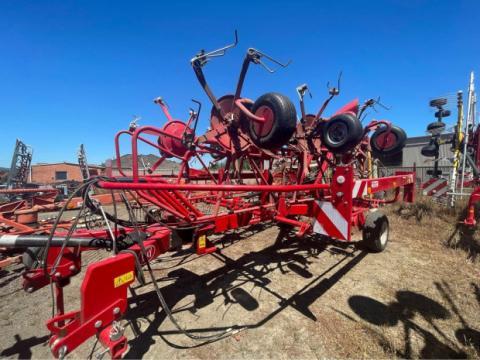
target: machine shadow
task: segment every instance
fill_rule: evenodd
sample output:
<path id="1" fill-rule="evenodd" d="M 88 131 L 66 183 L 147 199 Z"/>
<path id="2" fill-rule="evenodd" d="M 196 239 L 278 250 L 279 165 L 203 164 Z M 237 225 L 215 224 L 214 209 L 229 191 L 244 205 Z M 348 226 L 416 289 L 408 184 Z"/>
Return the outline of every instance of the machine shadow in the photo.
<path id="1" fill-rule="evenodd" d="M 161 289 L 168 306 L 172 308 L 187 296 L 192 295 L 195 300 L 188 304 L 174 310 L 174 314 L 185 311 L 195 314 L 197 310 L 212 304 L 217 297 L 222 296 L 226 309 L 222 316 L 230 309 L 229 305 L 238 304 L 248 311 L 256 311 L 261 300 L 254 298 L 252 294 L 242 289 L 243 285 L 249 284 L 266 292 L 278 299 L 278 306 L 257 322 L 240 324 L 226 327 L 193 328 L 188 331 L 198 336 L 218 333 L 219 337 L 189 346 L 185 346 L 174 343 L 169 335 L 181 334 L 179 330 L 163 331 L 158 329 L 168 316 L 159 306 L 155 291 L 133 296 L 130 300 L 130 310 L 126 313 L 136 337 L 129 342 L 130 349 L 125 358 L 141 358 L 155 342 L 153 336 L 159 336 L 169 345 L 176 348 L 188 348 L 197 347 L 226 337 L 221 334 L 228 329 L 241 330 L 261 327 L 285 309 L 291 307 L 315 322 L 316 317 L 308 307 L 333 286 L 366 256 L 367 252 L 357 250 L 352 244 L 339 243 L 313 237 L 305 237 L 299 241 L 281 232 L 276 242 L 271 246 L 256 252 L 247 253 L 236 260 L 229 258 L 220 250 L 211 255 L 225 264 L 210 272 L 200 275 L 180 267 L 168 273 L 168 277 L 176 280 Z M 273 272 L 284 274 L 293 272 L 310 281 L 302 288 L 289 297 L 281 294 L 269 287 L 271 280 L 266 276 Z M 313 275 L 308 269 L 309 264 L 323 252 L 329 252 L 339 260 L 319 275 Z M 140 319 L 148 324 L 142 330 L 136 320 Z M 152 321 L 146 317 L 154 313 Z"/>
<path id="2" fill-rule="evenodd" d="M 440 294 L 450 305 L 450 310 L 434 300 L 416 292 L 405 290 L 397 291 L 395 300 L 388 303 L 384 303 L 366 296 L 351 296 L 348 301 L 350 307 L 360 318 L 373 325 L 380 327 L 387 327 L 402 326 L 404 333 L 403 349 L 393 349 L 396 357 L 407 358 L 417 357 L 424 358 L 465 358 L 469 355 L 462 349 L 461 345 L 473 347 L 476 351 L 480 351 L 480 332 L 471 328 L 460 313 L 458 308 L 452 300 L 451 291 L 447 283 L 434 283 Z M 453 341 L 450 337 L 435 324 L 435 320 L 442 320 L 451 318 L 454 313 L 464 327 L 456 330 L 454 334 L 458 342 Z M 383 333 L 379 331 L 374 330 L 380 345 L 384 348 L 392 350 L 390 343 Z M 417 335 L 423 338 L 424 345 L 417 353 L 413 348 L 412 341 Z M 429 328 L 418 325 L 415 319 L 417 315 L 428 323 Z"/>
<path id="3" fill-rule="evenodd" d="M 480 243 L 475 237 L 475 229 L 471 229 L 466 226 L 462 224 L 458 224 L 455 229 L 455 230 L 451 235 L 446 241 L 446 246 L 453 248 L 458 248 L 464 251 L 467 255 L 470 260 L 475 261 L 479 258 L 480 252 Z"/>
<path id="4" fill-rule="evenodd" d="M 21 339 L 20 335 L 16 334 L 15 336 L 14 334 L 15 340 L 14 344 L 10 347 L 5 349 L 0 352 L 0 357 L 11 357 L 15 356 L 19 359 L 28 359 L 32 358 L 31 348 L 37 345 L 44 344 L 48 343 L 49 336 L 47 335 L 40 337 L 35 336 L 25 339 Z"/>
<path id="5" fill-rule="evenodd" d="M 0 270 L 0 288 L 3 288 L 22 276 L 21 272 L 23 271 L 23 268 L 17 266 L 7 270 Z"/>
<path id="6" fill-rule="evenodd" d="M 222 250 L 227 248 L 233 245 L 240 240 L 247 238 L 272 226 L 270 222 L 265 223 L 261 223 L 253 225 L 249 227 L 231 231 L 223 234 L 212 237 L 216 245 Z M 189 249 L 182 249 L 170 256 L 158 258 L 153 261 L 151 265 L 157 264 L 161 264 L 165 265 L 160 268 L 156 267 L 152 269 L 157 272 L 176 268 L 180 266 L 183 266 L 198 259 L 197 255 Z"/>
<path id="7" fill-rule="evenodd" d="M 471 261 L 475 261 L 479 258 L 480 254 L 480 238 L 474 236 L 476 235 L 478 229 L 478 225 L 473 227 L 464 224 L 463 221 L 467 216 L 467 209 L 464 209 L 459 215 L 457 219 L 457 225 L 452 233 L 445 241 L 446 246 L 453 248 L 457 248 L 463 250 Z M 480 207 L 476 207 L 475 212 L 480 215 Z M 480 218 L 477 217 L 477 222 L 480 221 Z"/>

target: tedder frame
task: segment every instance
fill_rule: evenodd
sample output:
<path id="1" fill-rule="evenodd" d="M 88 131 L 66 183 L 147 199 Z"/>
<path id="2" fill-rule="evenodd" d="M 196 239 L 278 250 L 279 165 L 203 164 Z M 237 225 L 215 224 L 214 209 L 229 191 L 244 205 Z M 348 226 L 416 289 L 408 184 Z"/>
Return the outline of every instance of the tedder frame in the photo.
<path id="1" fill-rule="evenodd" d="M 339 87 L 329 89 L 329 96 L 316 115 L 306 113 L 303 98 L 307 88 L 303 85 L 297 89 L 300 97 L 301 116 L 298 120 L 295 107 L 288 97 L 278 93 L 266 93 L 254 101 L 240 96 L 249 64 L 258 64 L 272 72 L 261 60 L 267 59 L 282 67 L 286 66 L 258 50 L 248 49 L 234 94 L 215 97 L 206 80 L 202 68 L 210 59 L 222 55 L 237 43 L 237 36 L 234 44 L 208 53 L 202 51 L 190 61 L 202 88 L 212 103 L 209 126 L 203 134 L 197 135 L 201 105 L 191 111 L 188 121 L 175 120 L 171 115 L 165 101 L 161 97 L 155 100 L 168 119 L 164 127 L 132 125 L 115 136 L 116 164 L 106 175 L 89 178 L 64 204 L 53 227 L 25 233 L 0 232 L 0 247 L 25 249 L 23 260 L 26 267 L 23 286 L 27 292 L 34 293 L 40 288 L 50 285 L 54 291 L 54 314 L 46 324 L 51 334 L 50 347 L 54 357 L 62 358 L 94 335 L 114 359 L 125 354 L 128 344 L 121 321 L 128 310 L 127 288 L 135 281 L 145 285 L 144 268 L 148 271 L 162 308 L 181 332 L 195 340 L 218 338 L 219 334 L 200 336 L 186 330 L 177 323 L 164 298 L 151 269 L 150 262 L 164 253 L 188 247 L 202 256 L 217 251 L 213 235 L 260 223 L 271 222 L 293 230 L 299 239 L 309 234 L 350 242 L 354 228 L 361 230 L 364 244 L 370 251 L 379 252 L 386 248 L 389 232 L 389 219 L 378 209 L 381 205 L 400 201 L 413 202 L 415 194 L 415 172 L 397 172 L 394 176 L 375 178 L 372 169 L 372 153 L 381 152 L 388 154 L 400 151 L 404 144 L 404 131 L 385 120 L 374 120 L 364 127 L 359 119 L 366 108 L 376 102 L 369 99 L 360 109 L 358 100 L 354 100 L 327 118 L 322 115 L 329 101 L 339 93 Z M 63 292 L 72 277 L 80 273 L 83 251 L 110 250 L 112 255 L 86 266 L 80 289 L 80 308 L 66 313 Z M 105 219 L 104 226 L 97 229 L 77 229 L 78 220 L 86 209 Z M 139 164 L 139 143 L 155 148 L 161 156 L 141 173 Z M 77 195 L 78 215 L 67 227 L 59 226 L 62 213 L 68 209 L 70 201 Z M 130 138 L 132 165 L 129 170 L 122 165 L 120 142 L 125 136 Z M 174 158 L 179 168 L 167 175 L 158 171 L 165 160 Z M 111 196 L 114 213 L 109 212 L 95 196 Z M 123 202 L 129 219 L 119 217 L 116 205 Z M 92 187 L 97 188 L 100 195 L 90 196 Z"/>

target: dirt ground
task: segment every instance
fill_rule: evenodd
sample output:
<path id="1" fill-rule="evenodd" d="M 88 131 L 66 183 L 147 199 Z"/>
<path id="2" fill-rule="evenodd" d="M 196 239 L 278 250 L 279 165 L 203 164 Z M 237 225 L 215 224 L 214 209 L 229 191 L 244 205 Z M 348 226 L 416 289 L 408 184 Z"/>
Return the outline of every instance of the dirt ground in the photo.
<path id="1" fill-rule="evenodd" d="M 402 209 L 396 205 L 386 211 L 389 215 L 391 230 L 389 245 L 384 252 L 377 254 L 366 253 L 360 246 L 332 243 L 318 237 L 310 237 L 299 240 L 289 236 L 278 246 L 279 228 L 268 225 L 224 235 L 217 253 L 200 257 L 189 253 L 167 254 L 152 265 L 159 285 L 180 324 L 198 335 L 219 334 L 226 329 L 234 330 L 220 340 L 204 343 L 191 340 L 177 331 L 160 307 L 152 285 L 134 289 L 135 296 L 131 296 L 126 333 L 130 341 L 126 358 L 184 359 L 299 358 L 305 359 L 328 358 L 478 358 L 480 354 L 480 260 L 476 257 L 480 252 L 478 235 L 454 234 L 455 219 L 437 209 L 408 208 Z M 10 358 L 52 358 L 47 344 L 48 334 L 44 325 L 51 312 L 49 287 L 32 294 L 21 291 L 21 267 L 0 274 L 0 356 Z M 67 310 L 79 308 L 79 287 L 81 276 L 77 276 L 66 290 Z M 85 358 L 100 352 L 93 339 L 68 356 L 72 358 Z M 87 262 L 100 258 L 100 252 L 86 256 Z"/>

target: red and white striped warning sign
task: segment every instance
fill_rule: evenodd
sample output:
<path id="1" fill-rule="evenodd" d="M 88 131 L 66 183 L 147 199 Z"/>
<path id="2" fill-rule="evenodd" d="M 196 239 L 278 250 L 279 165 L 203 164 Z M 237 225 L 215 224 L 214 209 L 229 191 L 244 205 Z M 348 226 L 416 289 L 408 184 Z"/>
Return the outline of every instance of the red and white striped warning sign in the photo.
<path id="1" fill-rule="evenodd" d="M 342 215 L 338 209 L 334 207 L 332 203 L 327 201 L 320 201 L 318 200 L 314 202 L 317 204 L 316 211 L 316 219 L 314 223 L 313 232 L 331 237 L 342 240 L 349 240 L 350 224 L 349 220 L 347 220 L 346 216 Z"/>
<path id="2" fill-rule="evenodd" d="M 351 241 L 352 196 L 361 196 L 366 188 L 365 183 L 360 181 L 356 182 L 353 178 L 353 172 L 346 167 L 337 167 L 331 183 L 331 198 L 329 201 L 315 200 L 313 208 L 313 213 L 315 220 L 313 227 L 313 232 L 340 240 Z"/>
<path id="3" fill-rule="evenodd" d="M 442 178 L 432 178 L 423 183 L 422 186 L 422 192 L 424 196 L 431 196 L 435 198 L 438 198 L 447 194 L 448 188 L 448 182 L 446 179 Z"/>
<path id="4" fill-rule="evenodd" d="M 352 198 L 354 198 L 363 197 L 367 195 L 367 182 L 361 180 L 357 180 L 354 182 L 354 186 L 352 192 Z M 375 183 L 375 182 L 376 181 L 372 182 Z"/>

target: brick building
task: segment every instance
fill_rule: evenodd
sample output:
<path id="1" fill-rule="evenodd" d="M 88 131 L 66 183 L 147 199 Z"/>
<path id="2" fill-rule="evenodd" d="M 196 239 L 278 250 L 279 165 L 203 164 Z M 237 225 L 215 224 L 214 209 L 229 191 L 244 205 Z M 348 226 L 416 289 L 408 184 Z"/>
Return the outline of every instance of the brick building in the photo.
<path id="1" fill-rule="evenodd" d="M 78 164 L 74 163 L 62 162 L 64 163 L 54 163 L 36 164 L 31 166 L 31 182 L 39 184 L 48 184 L 52 185 L 67 182 L 81 182 L 83 180 L 80 168 Z M 89 165 L 90 175 L 104 175 L 104 167 L 93 165 Z"/>

